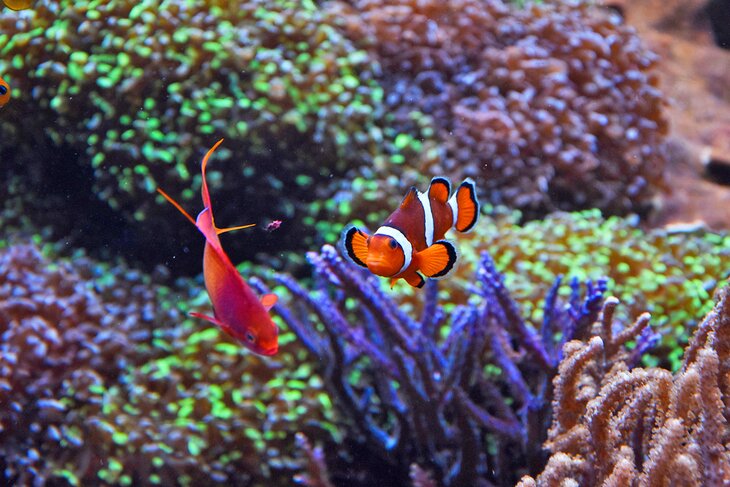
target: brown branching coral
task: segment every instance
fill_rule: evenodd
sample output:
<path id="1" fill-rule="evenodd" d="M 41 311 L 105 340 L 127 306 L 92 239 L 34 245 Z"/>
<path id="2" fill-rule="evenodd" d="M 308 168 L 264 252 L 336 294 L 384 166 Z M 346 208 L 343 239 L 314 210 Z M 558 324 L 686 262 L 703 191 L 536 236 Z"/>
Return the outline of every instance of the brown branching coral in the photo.
<path id="1" fill-rule="evenodd" d="M 342 29 L 383 64 L 381 82 L 385 88 L 385 100 L 403 133 L 433 134 L 444 150 L 424 144 L 421 160 L 413 163 L 422 174 L 473 175 L 493 203 L 503 203 L 524 209 L 529 217 L 556 209 L 597 207 L 616 213 L 648 206 L 653 191 L 662 184 L 664 160 L 661 143 L 668 124 L 663 114 L 664 99 L 657 87 L 657 78 L 651 71 L 656 57 L 644 48 L 635 32 L 611 15 L 586 2 L 537 2 L 523 10 L 496 0 L 398 0 L 356 0 L 339 7 L 343 16 Z"/>
<path id="2" fill-rule="evenodd" d="M 596 334 L 588 342 L 572 341 L 564 347 L 565 356 L 554 381 L 554 418 L 545 447 L 553 453 L 544 470 L 536 479 L 525 477 L 520 484 L 524 487 L 535 485 L 618 485 L 651 486 L 676 485 L 727 485 L 730 479 L 730 410 L 727 405 L 730 394 L 730 285 L 719 291 L 716 306 L 704 319 L 686 350 L 682 368 L 674 377 L 664 369 L 631 368 L 631 361 L 623 343 L 637 337 L 648 324 L 648 315 L 642 315 L 632 326 L 614 335 L 612 319 L 616 301 L 607 300 L 600 328 L 594 327 Z"/>

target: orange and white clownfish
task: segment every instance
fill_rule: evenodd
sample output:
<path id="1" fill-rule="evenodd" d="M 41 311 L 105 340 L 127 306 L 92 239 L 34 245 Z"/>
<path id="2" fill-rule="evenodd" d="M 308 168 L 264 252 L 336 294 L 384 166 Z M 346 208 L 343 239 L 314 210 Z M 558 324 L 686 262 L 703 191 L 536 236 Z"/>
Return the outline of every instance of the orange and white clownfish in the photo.
<path id="1" fill-rule="evenodd" d="M 421 288 L 425 282 L 424 276 L 431 278 L 443 277 L 451 271 L 457 259 L 456 249 L 452 243 L 444 239 L 446 232 L 453 227 L 460 232 L 467 232 L 473 228 L 479 216 L 479 208 L 474 181 L 469 178 L 464 181 L 450 198 L 451 187 L 449 180 L 443 177 L 434 177 L 431 182 L 427 193 L 422 193 L 412 186 L 399 206 L 371 236 L 353 226 L 347 227 L 343 233 L 343 244 L 347 255 L 354 263 L 367 268 L 374 274 L 391 278 L 391 287 L 402 277 L 412 286 Z"/>
<path id="2" fill-rule="evenodd" d="M 2 108 L 10 99 L 11 92 L 9 84 L 0 76 L 0 108 Z"/>
<path id="3" fill-rule="evenodd" d="M 30 9 L 32 4 L 32 0 L 2 0 L 5 6 L 12 10 L 18 11 L 23 10 Z"/>

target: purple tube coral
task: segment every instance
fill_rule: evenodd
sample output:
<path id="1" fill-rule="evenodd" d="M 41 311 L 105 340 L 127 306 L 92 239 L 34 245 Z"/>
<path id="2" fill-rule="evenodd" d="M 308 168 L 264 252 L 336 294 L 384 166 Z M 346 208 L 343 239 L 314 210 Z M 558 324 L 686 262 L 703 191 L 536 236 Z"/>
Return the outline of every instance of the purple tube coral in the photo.
<path id="1" fill-rule="evenodd" d="M 349 446 L 369 461 L 365 485 L 406 485 L 410 467 L 432 473 L 439 486 L 513 484 L 521 474 L 545 464 L 541 444 L 545 440 L 550 419 L 551 390 L 549 386 L 561 357 L 561 342 L 583 335 L 599 315 L 606 282 L 587 283 L 583 293 L 578 282 L 573 280 L 568 301 L 558 297 L 559 279 L 549 293 L 541 327 L 535 328 L 522 319 L 489 255 L 483 253 L 474 288 L 475 299 L 468 305 L 449 308 L 438 303 L 436 282 L 427 283 L 422 316 L 417 320 L 405 313 L 372 276 L 347 264 L 332 246 L 324 246 L 321 252 L 307 255 L 314 268 L 315 291 L 307 291 L 291 277 L 280 275 L 276 278 L 295 296 L 290 308 L 279 310 L 282 317 L 320 364 L 319 371 L 337 410 L 347 420 Z"/>

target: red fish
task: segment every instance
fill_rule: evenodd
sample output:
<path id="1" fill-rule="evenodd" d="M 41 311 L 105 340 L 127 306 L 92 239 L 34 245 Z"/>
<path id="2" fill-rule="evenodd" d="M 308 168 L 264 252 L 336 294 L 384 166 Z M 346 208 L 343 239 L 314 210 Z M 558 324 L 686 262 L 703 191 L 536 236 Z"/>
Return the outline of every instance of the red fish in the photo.
<path id="1" fill-rule="evenodd" d="M 174 200 L 158 187 L 157 191 L 179 210 L 184 216 L 196 226 L 206 239 L 203 261 L 203 266 L 205 285 L 214 308 L 214 317 L 198 313 L 190 313 L 191 316 L 198 317 L 217 325 L 227 333 L 238 340 L 255 353 L 263 355 L 274 355 L 278 350 L 278 331 L 268 312 L 278 299 L 275 294 L 266 294 L 260 300 L 246 283 L 233 265 L 222 247 L 218 236 L 223 233 L 252 226 L 246 225 L 222 229 L 215 226 L 206 177 L 206 166 L 210 156 L 223 141 L 222 138 L 210 149 L 203 159 L 201 167 L 203 209 L 195 220 Z"/>
<path id="2" fill-rule="evenodd" d="M 0 109 L 10 100 L 11 92 L 9 84 L 0 76 Z"/>
<path id="3" fill-rule="evenodd" d="M 467 178 L 450 198 L 450 182 L 444 177 L 434 177 L 427 193 L 422 193 L 412 186 L 397 210 L 392 213 L 371 237 L 354 226 L 345 229 L 343 234 L 344 246 L 347 254 L 354 263 L 367 268 L 374 274 L 390 278 L 392 287 L 399 278 L 404 279 L 412 286 L 421 288 L 425 282 L 424 277 L 437 278 L 447 275 L 453 267 L 457 259 L 457 253 L 453 244 L 443 238 L 451 226 L 460 232 L 467 232 L 473 228 L 479 216 L 479 205 L 473 180 Z"/>

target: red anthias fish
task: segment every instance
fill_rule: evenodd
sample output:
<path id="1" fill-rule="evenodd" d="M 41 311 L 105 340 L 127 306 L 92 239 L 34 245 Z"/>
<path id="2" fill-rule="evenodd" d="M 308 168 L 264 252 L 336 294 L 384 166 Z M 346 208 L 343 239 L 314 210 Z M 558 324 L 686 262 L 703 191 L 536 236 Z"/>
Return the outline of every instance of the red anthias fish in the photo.
<path id="1" fill-rule="evenodd" d="M 353 226 L 345 229 L 343 236 L 345 252 L 353 262 L 369 269 L 373 274 L 391 278 L 391 288 L 400 277 L 414 287 L 422 287 L 425 282 L 424 277 L 437 278 L 447 275 L 457 261 L 457 253 L 453 244 L 444 239 L 446 232 L 453 227 L 460 232 L 467 232 L 473 228 L 479 216 L 479 205 L 473 180 L 467 178 L 450 198 L 450 181 L 442 177 L 434 177 L 431 182 L 427 193 L 422 193 L 412 186 L 400 205 L 371 236 Z"/>
<path id="2" fill-rule="evenodd" d="M 183 215 L 197 227 L 206 239 L 203 261 L 203 268 L 205 285 L 214 309 L 214 316 L 191 312 L 190 316 L 199 317 L 217 325 L 227 333 L 238 340 L 255 353 L 263 355 L 274 355 L 278 350 L 278 330 L 268 312 L 278 299 L 275 294 L 265 294 L 260 300 L 246 283 L 233 265 L 222 247 L 218 236 L 223 233 L 252 226 L 246 225 L 222 229 L 215 226 L 206 177 L 206 166 L 210 156 L 223 141 L 222 138 L 210 149 L 203 159 L 201 167 L 202 179 L 202 198 L 204 207 L 195 220 L 174 200 L 158 187 L 157 191 L 179 210 Z"/>

